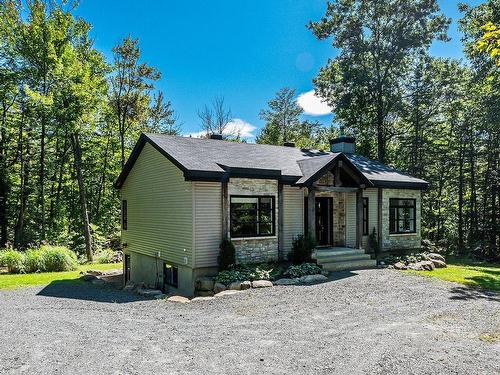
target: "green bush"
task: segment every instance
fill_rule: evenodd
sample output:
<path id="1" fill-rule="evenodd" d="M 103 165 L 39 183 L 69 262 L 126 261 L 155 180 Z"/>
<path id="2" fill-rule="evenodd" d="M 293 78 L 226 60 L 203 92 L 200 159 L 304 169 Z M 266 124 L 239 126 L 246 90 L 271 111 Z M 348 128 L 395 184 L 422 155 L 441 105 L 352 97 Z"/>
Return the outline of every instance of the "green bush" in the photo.
<path id="1" fill-rule="evenodd" d="M 100 264 L 109 263 L 113 263 L 114 255 L 114 251 L 110 249 L 101 249 L 94 254 L 94 260 L 95 262 Z"/>
<path id="2" fill-rule="evenodd" d="M 25 257 L 23 253 L 13 250 L 4 250 L 0 252 L 0 264 L 7 267 L 9 273 L 19 273 L 24 272 L 24 261 Z"/>
<path id="3" fill-rule="evenodd" d="M 369 236 L 369 246 L 372 251 L 377 255 L 380 253 L 380 247 L 378 241 L 377 235 L 375 229 L 374 227 L 370 235 Z"/>
<path id="4" fill-rule="evenodd" d="M 313 263 L 302 263 L 304 264 L 296 265 L 292 265 L 285 271 L 284 276 L 290 278 L 298 278 L 303 276 L 310 275 L 320 274 L 322 270 L 319 266 Z"/>
<path id="5" fill-rule="evenodd" d="M 292 263 L 296 264 L 300 264 L 311 261 L 312 252 L 316 246 L 316 241 L 312 236 L 306 235 L 307 236 L 302 235 L 298 235 L 293 241 L 292 250 L 289 254 L 289 259 Z"/>
<path id="6" fill-rule="evenodd" d="M 225 270 L 220 272 L 219 272 L 216 277 L 215 281 L 221 283 L 225 285 L 228 285 L 233 282 L 240 281 L 244 281 L 249 279 L 246 278 L 246 274 L 236 270 Z"/>
<path id="7" fill-rule="evenodd" d="M 76 254 L 72 251 L 65 247 L 61 246 L 56 246 L 44 245 L 39 248 L 42 254 L 43 264 L 43 268 L 45 272 L 56 272 L 76 270 L 78 264 Z"/>
<path id="8" fill-rule="evenodd" d="M 235 264 L 235 249 L 233 244 L 230 239 L 225 238 L 221 242 L 219 248 L 220 250 L 218 258 L 218 265 L 220 271 L 227 270 L 233 265 Z"/>
<path id="9" fill-rule="evenodd" d="M 43 255 L 43 251 L 40 249 L 31 249 L 26 252 L 24 263 L 24 270 L 26 273 L 43 272 L 45 271 L 45 267 Z"/>

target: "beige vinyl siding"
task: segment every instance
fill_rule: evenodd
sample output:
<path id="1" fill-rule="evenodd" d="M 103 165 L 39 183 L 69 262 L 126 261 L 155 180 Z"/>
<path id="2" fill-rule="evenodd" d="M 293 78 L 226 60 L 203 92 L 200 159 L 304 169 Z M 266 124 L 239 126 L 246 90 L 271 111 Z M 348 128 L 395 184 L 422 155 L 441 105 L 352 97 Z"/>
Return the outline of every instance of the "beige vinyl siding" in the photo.
<path id="1" fill-rule="evenodd" d="M 345 212 L 346 214 L 345 218 L 346 222 L 346 247 L 356 247 L 356 193 L 345 193 L 345 200 L 346 208 Z"/>
<path id="2" fill-rule="evenodd" d="M 377 225 L 378 217 L 377 215 L 378 205 L 377 201 L 378 197 L 378 192 L 376 188 L 368 188 L 363 191 L 363 196 L 368 198 L 368 236 L 363 236 L 363 240 L 362 244 L 364 249 L 368 249 L 368 238 L 374 228 L 377 232 Z"/>
<path id="3" fill-rule="evenodd" d="M 128 209 L 128 229 L 122 231 L 122 241 L 127 244 L 126 250 L 146 255 L 160 258 L 175 264 L 192 266 L 193 223 L 192 202 L 193 192 L 192 183 L 184 180 L 183 173 L 172 163 L 152 146 L 147 142 L 121 188 L 122 199 L 127 199 Z"/>
<path id="4" fill-rule="evenodd" d="M 195 232 L 194 242 L 195 254 L 194 267 L 211 267 L 217 265 L 217 258 L 219 251 L 219 247 L 222 237 L 222 187 L 221 183 L 215 182 L 196 182 L 193 184 L 194 190 L 194 234 Z"/>
<path id="5" fill-rule="evenodd" d="M 304 194 L 303 189 L 289 186 L 283 186 L 283 250 L 286 257 L 292 247 L 293 240 L 298 234 L 303 234 L 304 224 Z"/>

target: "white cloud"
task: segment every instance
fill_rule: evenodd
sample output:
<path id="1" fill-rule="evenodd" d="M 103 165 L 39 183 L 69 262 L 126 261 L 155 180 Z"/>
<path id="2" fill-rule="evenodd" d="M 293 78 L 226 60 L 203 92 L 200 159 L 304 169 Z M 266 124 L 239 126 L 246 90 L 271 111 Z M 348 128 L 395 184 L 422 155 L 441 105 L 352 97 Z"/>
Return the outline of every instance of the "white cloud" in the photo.
<path id="1" fill-rule="evenodd" d="M 307 92 L 303 93 L 298 96 L 297 101 L 298 105 L 303 109 L 305 114 L 314 116 L 318 116 L 330 114 L 332 112 L 332 108 L 329 105 L 316 95 L 314 90 L 312 90 Z"/>
<path id="2" fill-rule="evenodd" d="M 235 118 L 227 124 L 226 128 L 225 128 L 223 133 L 226 135 L 238 135 L 243 138 L 254 138 L 255 134 L 252 133 L 257 129 L 257 127 L 239 118 Z M 186 135 L 191 137 L 198 138 L 202 137 L 206 135 L 206 131 L 200 131 L 198 132 L 194 132 Z"/>

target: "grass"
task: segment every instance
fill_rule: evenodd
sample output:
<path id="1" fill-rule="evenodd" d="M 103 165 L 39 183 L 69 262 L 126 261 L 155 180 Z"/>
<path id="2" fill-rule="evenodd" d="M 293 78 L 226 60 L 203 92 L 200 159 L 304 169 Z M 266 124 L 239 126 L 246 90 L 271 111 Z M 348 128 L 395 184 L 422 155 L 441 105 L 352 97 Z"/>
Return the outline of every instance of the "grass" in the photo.
<path id="1" fill-rule="evenodd" d="M 448 267 L 446 268 L 435 269 L 434 271 L 407 271 L 409 272 L 429 277 L 438 278 L 444 280 L 458 283 L 491 291 L 500 292 L 500 264 L 474 262 L 466 259 L 450 259 L 448 262 Z"/>
<path id="2" fill-rule="evenodd" d="M 79 281 L 80 272 L 91 269 L 99 270 L 122 269 L 122 263 L 112 263 L 110 264 L 90 264 L 80 265 L 75 271 L 61 272 L 32 273 L 28 274 L 0 274 L 0 289 L 15 289 L 23 287 L 41 285 L 47 285 L 53 282 L 64 281 Z"/>

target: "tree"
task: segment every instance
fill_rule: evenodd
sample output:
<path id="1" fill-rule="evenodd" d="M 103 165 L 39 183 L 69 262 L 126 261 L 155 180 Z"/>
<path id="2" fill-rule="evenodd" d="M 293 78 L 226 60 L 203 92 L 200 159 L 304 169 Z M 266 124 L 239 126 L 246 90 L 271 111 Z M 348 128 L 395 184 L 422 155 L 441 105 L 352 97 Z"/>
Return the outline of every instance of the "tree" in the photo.
<path id="1" fill-rule="evenodd" d="M 300 116 L 303 112 L 302 108 L 296 103 L 296 93 L 294 89 L 286 87 L 279 90 L 276 94 L 275 98 L 271 99 L 268 103 L 269 108 L 260 111 L 260 118 L 266 122 L 265 126 L 255 141 L 258 143 L 281 144 L 285 142 L 294 140 L 295 134 L 300 126 Z"/>
<path id="2" fill-rule="evenodd" d="M 211 106 L 205 105 L 202 110 L 198 110 L 198 116 L 201 122 L 201 127 L 207 137 L 213 134 L 221 134 L 225 139 L 240 140 L 240 135 L 229 128 L 229 125 L 233 119 L 232 116 L 231 109 L 226 107 L 224 97 L 216 97 L 212 102 Z"/>
<path id="3" fill-rule="evenodd" d="M 148 130 L 152 132 L 170 135 L 180 135 L 181 131 L 181 126 L 177 122 L 177 118 L 173 109 L 172 110 L 171 102 L 165 100 L 163 92 L 159 90 L 158 94 L 153 97 L 152 104 L 150 108 L 150 113 L 149 117 Z"/>
<path id="4" fill-rule="evenodd" d="M 149 91 L 153 89 L 153 82 L 159 79 L 161 75 L 157 69 L 140 62 L 141 53 L 138 44 L 138 39 L 132 39 L 129 35 L 120 45 L 113 47 L 114 59 L 114 73 L 111 79 L 110 103 L 117 121 L 119 130 L 121 157 L 121 161 L 122 169 L 125 164 L 126 156 L 125 152 L 129 136 L 135 139 L 141 129 L 144 129 L 147 119 L 148 107 L 150 99 L 149 95 Z"/>
<path id="5" fill-rule="evenodd" d="M 411 57 L 415 52 L 428 49 L 434 39 L 447 40 L 446 31 L 450 20 L 440 13 L 436 0 L 416 0 L 406 1 L 392 0 L 384 1 L 350 0 L 337 0 L 327 4 L 326 14 L 319 22 L 310 22 L 309 27 L 319 39 L 332 38 L 334 47 L 340 50 L 339 55 L 322 68 L 318 76 L 314 81 L 317 91 L 335 110 L 337 120 L 347 126 L 356 130 L 366 127 L 372 128 L 376 135 L 377 157 L 379 161 L 385 162 L 387 143 L 392 134 L 394 113 L 400 105 L 401 91 L 400 83 L 407 72 Z"/>

